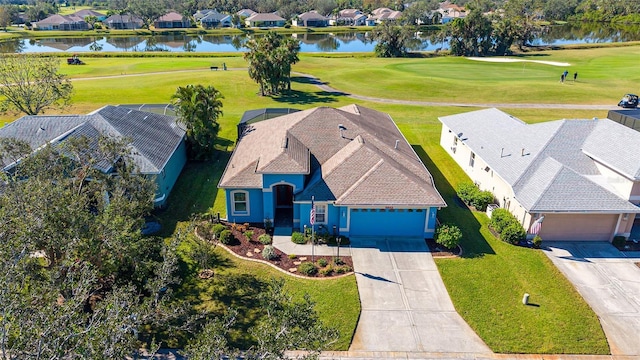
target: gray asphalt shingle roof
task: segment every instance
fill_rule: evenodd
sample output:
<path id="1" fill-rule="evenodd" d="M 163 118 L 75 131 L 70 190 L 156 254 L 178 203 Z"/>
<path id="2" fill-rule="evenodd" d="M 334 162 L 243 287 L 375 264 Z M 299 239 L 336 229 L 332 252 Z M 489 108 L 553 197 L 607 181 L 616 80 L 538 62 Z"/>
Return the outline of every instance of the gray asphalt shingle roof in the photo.
<path id="1" fill-rule="evenodd" d="M 130 138 L 133 154 L 133 158 L 141 173 L 159 173 L 164 167 L 184 138 L 185 132 L 176 125 L 174 117 L 128 109 L 123 107 L 107 106 L 87 115 L 43 116 L 25 116 L 11 123 L 0 129 L 0 137 L 6 138 L 10 137 L 15 138 L 28 142 L 33 150 L 51 142 L 56 143 L 70 137 L 85 136 L 94 138 L 101 134 Z"/>
<path id="2" fill-rule="evenodd" d="M 598 212 L 617 211 L 640 212 L 639 208 L 617 194 L 607 185 L 603 175 L 598 168 L 596 161 L 614 169 L 632 180 L 637 180 L 640 175 L 640 153 L 637 149 L 640 144 L 640 133 L 608 120 L 562 120 L 533 124 L 527 124 L 497 109 L 488 109 L 456 115 L 441 117 L 441 122 L 451 130 L 499 176 L 512 186 L 516 198 L 528 212 L 571 212 L 575 211 Z"/>
<path id="3" fill-rule="evenodd" d="M 314 108 L 251 124 L 249 129 L 239 141 L 220 182 L 219 186 L 225 188 L 262 187 L 262 173 L 271 173 L 273 164 L 278 163 L 276 170 L 280 173 L 305 174 L 310 172 L 310 178 L 303 192 L 295 194 L 295 200 L 310 200 L 312 195 L 319 201 L 334 201 L 341 205 L 380 205 L 447 206 L 435 188 L 429 173 L 390 117 L 386 114 L 355 105 L 350 105 L 339 109 L 324 107 Z M 302 153 L 308 159 L 307 168 L 301 165 Z M 256 170 L 254 174 L 249 173 L 251 163 Z M 264 161 L 269 165 L 261 165 Z"/>

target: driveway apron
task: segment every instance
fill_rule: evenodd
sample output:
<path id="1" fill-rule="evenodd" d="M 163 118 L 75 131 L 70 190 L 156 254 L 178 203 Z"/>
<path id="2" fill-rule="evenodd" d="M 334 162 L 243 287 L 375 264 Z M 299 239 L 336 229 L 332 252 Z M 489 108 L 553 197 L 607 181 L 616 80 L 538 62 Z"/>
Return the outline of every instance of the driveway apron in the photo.
<path id="1" fill-rule="evenodd" d="M 353 238 L 350 244 L 362 309 L 350 351 L 381 351 L 491 353 L 489 349 L 484 343 L 456 312 L 451 301 L 431 255 L 423 239 L 385 239 Z"/>
<path id="2" fill-rule="evenodd" d="M 609 243 L 577 242 L 548 242 L 545 253 L 574 286 L 598 316 L 610 346 L 612 355 L 640 356 L 640 268 L 633 263 L 640 263 L 640 254 L 636 252 L 623 253 L 619 251 Z"/>

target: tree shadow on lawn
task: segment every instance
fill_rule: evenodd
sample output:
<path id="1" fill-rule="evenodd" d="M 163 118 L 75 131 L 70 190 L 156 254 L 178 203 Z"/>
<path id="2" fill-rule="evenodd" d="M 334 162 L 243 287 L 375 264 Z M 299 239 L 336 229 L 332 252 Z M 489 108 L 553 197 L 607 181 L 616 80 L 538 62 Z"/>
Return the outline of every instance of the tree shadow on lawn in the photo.
<path id="1" fill-rule="evenodd" d="M 438 211 L 438 217 L 444 223 L 451 223 L 459 226 L 464 235 L 460 245 L 463 247 L 463 258 L 470 258 L 481 257 L 487 254 L 495 255 L 494 250 L 484 238 L 480 232 L 482 226 L 468 208 L 457 205 L 455 200 L 456 192 L 453 186 L 439 169 L 424 149 L 419 145 L 411 145 L 425 165 L 433 177 L 436 187 L 444 199 L 448 206 Z"/>
<path id="2" fill-rule="evenodd" d="M 330 103 L 338 101 L 337 97 L 344 96 L 340 93 L 329 92 L 325 91 L 309 92 L 305 92 L 294 90 L 290 90 L 278 96 L 273 96 L 272 99 L 277 102 L 292 104 L 297 105 L 304 105 L 322 103 Z"/>
<path id="3" fill-rule="evenodd" d="M 178 223 L 191 220 L 194 214 L 204 214 L 211 210 L 217 200 L 217 185 L 228 162 L 231 153 L 227 151 L 217 151 L 214 155 L 212 159 L 205 161 L 188 161 L 181 173 L 168 199 L 166 209 L 156 210 L 155 214 L 158 218 L 162 226 L 159 236 L 167 237 L 173 234 Z M 232 143 L 230 140 L 222 139 L 220 144 Z"/>

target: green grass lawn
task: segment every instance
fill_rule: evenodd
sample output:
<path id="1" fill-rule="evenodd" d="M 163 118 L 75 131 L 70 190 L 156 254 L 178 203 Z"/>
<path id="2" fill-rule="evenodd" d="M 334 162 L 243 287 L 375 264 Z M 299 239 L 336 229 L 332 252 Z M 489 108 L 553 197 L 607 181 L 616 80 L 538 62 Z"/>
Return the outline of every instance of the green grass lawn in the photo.
<path id="1" fill-rule="evenodd" d="M 439 145 L 440 125 L 436 117 L 473 110 L 469 108 L 405 106 L 357 101 L 358 103 L 390 114 L 433 174 L 437 187 L 450 206 L 439 212 L 441 219 L 459 224 L 464 233 L 465 258 L 436 261 L 457 310 L 494 351 L 509 353 L 609 353 L 608 345 L 596 317 L 573 288 L 540 251 L 513 247 L 496 240 L 487 230 L 485 215 L 471 213 L 458 207 L 451 201 L 455 185 L 467 177 Z M 607 103 L 636 87 L 639 74 L 628 71 L 632 58 L 640 53 L 640 46 L 610 49 L 606 53 L 601 49 L 549 52 L 535 58 L 579 64 L 579 83 L 559 85 L 552 75 L 564 69 L 527 64 L 524 73 L 530 70 L 538 75 L 521 79 L 522 64 L 502 69 L 490 63 L 474 63 L 458 58 L 392 59 L 304 56 L 294 70 L 313 74 L 341 90 L 381 97 L 426 100 L 527 102 Z M 342 106 L 356 101 L 342 96 L 324 93 L 301 79 L 294 78 L 292 94 L 278 98 L 256 96 L 258 88 L 248 77 L 246 71 L 207 71 L 211 63 L 226 61 L 228 67 L 245 67 L 242 57 L 235 56 L 226 58 L 91 58 L 85 67 L 62 67 L 74 79 L 122 74 L 143 74 L 139 76 L 74 81 L 74 105 L 62 113 L 86 113 L 108 104 L 141 103 L 167 103 L 177 86 L 201 83 L 213 85 L 225 95 L 218 156 L 210 162 L 192 163 L 187 166 L 171 196 L 168 209 L 158 214 L 166 237 L 185 224 L 195 214 L 220 213 L 224 216 L 224 195 L 216 186 L 233 146 L 238 121 L 245 110 L 266 107 L 291 107 L 302 109 L 318 106 Z M 216 311 L 224 305 L 243 305 L 249 321 L 255 312 L 248 289 L 272 276 L 269 268 L 219 255 L 220 264 L 213 282 L 195 280 L 189 259 L 185 257 L 185 285 L 181 293 L 198 302 L 198 306 Z M 334 349 L 346 349 L 355 328 L 359 309 L 355 278 L 349 277 L 342 280 L 318 282 L 287 279 L 287 286 L 299 296 L 306 291 L 313 295 L 323 320 L 340 329 L 341 339 Z M 582 111 L 550 109 L 502 109 L 528 122 L 535 122 L 566 118 L 606 117 L 606 111 Z M 525 292 L 531 293 L 531 301 L 540 307 L 522 307 L 520 300 Z M 175 70 L 187 71 L 162 74 L 144 74 Z M 246 343 L 247 339 L 238 334 L 237 343 Z M 550 77 L 542 82 L 538 76 Z"/>
<path id="2" fill-rule="evenodd" d="M 316 55 L 303 56 L 302 61 L 294 68 L 299 71 L 312 73 L 339 90 L 363 95 L 408 100 L 455 101 L 470 103 L 566 103 L 589 104 L 616 104 L 624 93 L 638 91 L 640 72 L 633 70 L 637 68 L 637 60 L 640 56 L 640 46 L 627 47 L 567 50 L 526 54 L 521 59 L 552 61 L 570 63 L 570 66 L 560 67 L 529 62 L 503 63 L 493 63 L 474 61 L 459 57 L 446 57 L 403 59 L 360 58 L 356 61 L 343 57 L 323 57 Z M 576 70 L 579 74 L 577 83 L 571 80 L 560 85 L 559 76 L 566 69 L 572 74 Z"/>

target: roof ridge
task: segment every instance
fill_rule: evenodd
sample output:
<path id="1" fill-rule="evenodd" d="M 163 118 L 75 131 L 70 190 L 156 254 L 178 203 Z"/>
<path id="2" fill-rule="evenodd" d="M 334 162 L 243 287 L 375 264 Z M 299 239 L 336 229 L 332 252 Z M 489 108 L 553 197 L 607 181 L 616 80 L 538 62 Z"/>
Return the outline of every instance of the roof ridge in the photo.
<path id="1" fill-rule="evenodd" d="M 539 160 L 543 161 L 546 160 L 542 157 L 549 145 L 555 138 L 558 133 L 559 133 L 561 129 L 565 127 L 567 123 L 566 119 L 557 120 L 563 123 L 559 126 L 558 126 L 537 153 L 529 163 L 529 165 L 522 171 L 518 177 L 513 183 L 512 188 L 514 188 L 519 185 L 520 181 L 524 180 L 526 174 L 528 174 L 531 168 L 535 165 L 537 165 Z M 552 158 L 555 161 L 559 163 L 557 160 Z M 563 167 L 565 165 L 561 163 Z M 528 126 L 531 124 L 527 124 Z"/>
<path id="2" fill-rule="evenodd" d="M 335 200 L 338 202 L 345 197 L 353 192 L 357 187 L 383 164 L 385 163 L 384 159 L 381 159 L 370 169 L 362 176 L 356 181 L 337 199 Z"/>
<path id="3" fill-rule="evenodd" d="M 554 158 L 552 157 L 547 158 L 561 165 L 560 166 L 559 168 L 551 179 L 546 185 L 545 187 L 540 193 L 536 200 L 530 207 L 530 209 L 534 209 L 543 197 L 543 196 L 549 189 L 559 175 L 566 166 Z M 575 173 L 576 172 L 572 170 L 568 168 L 566 168 L 574 172 Z M 512 188 L 515 188 L 515 184 L 514 187 Z"/>

